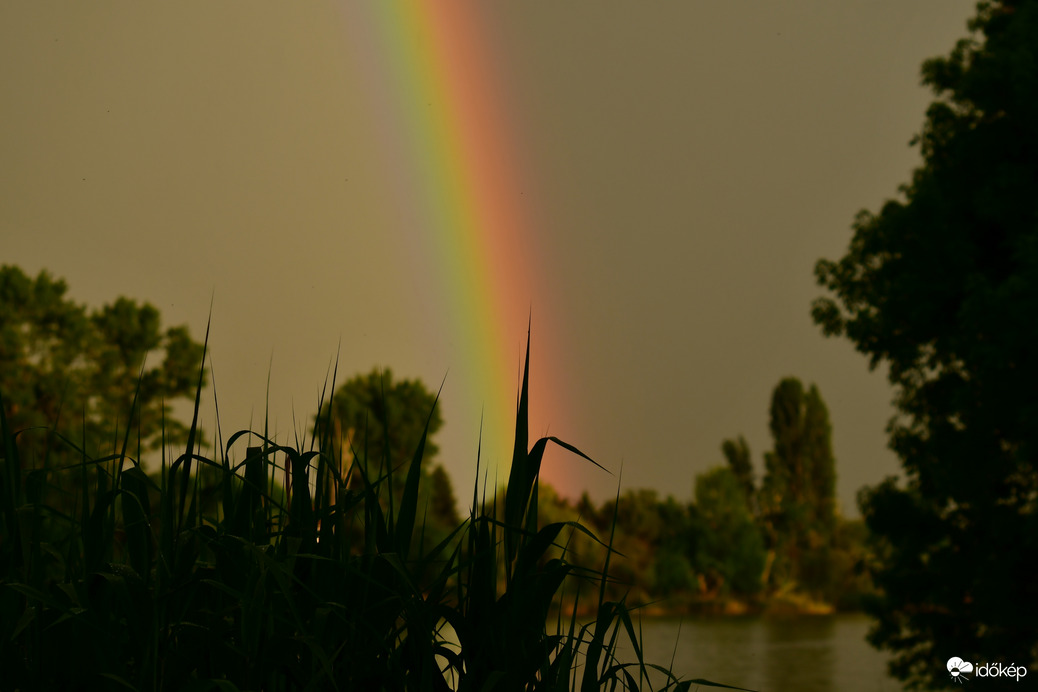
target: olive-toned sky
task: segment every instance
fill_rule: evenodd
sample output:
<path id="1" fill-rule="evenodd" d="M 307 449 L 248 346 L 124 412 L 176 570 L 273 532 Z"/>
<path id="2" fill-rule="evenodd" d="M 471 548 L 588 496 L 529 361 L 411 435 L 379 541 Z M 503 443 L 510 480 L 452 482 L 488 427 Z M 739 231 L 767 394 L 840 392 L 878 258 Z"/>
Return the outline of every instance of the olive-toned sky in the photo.
<path id="1" fill-rule="evenodd" d="M 884 436 L 892 391 L 847 342 L 824 339 L 809 318 L 815 260 L 843 254 L 857 210 L 876 209 L 907 179 L 919 156 L 907 143 L 920 128 L 930 95 L 918 84 L 921 60 L 947 52 L 964 31 L 974 3 L 961 0 L 612 3 L 480 3 L 480 23 L 509 103 L 510 140 L 523 165 L 525 203 L 537 225 L 523 241 L 549 305 L 536 305 L 534 363 L 551 361 L 561 402 L 549 429 L 615 471 L 623 464 L 623 487 L 651 487 L 687 500 L 695 474 L 721 463 L 721 439 L 745 433 L 760 470 L 771 388 L 787 374 L 818 384 L 831 413 L 842 509 L 853 516 L 855 491 L 898 470 Z M 124 294 L 156 304 L 168 323 L 188 323 L 200 339 L 214 297 L 212 349 L 223 426 L 236 430 L 262 418 L 270 366 L 270 416 L 284 434 L 310 416 L 336 348 L 347 375 L 386 365 L 399 377 L 420 377 L 434 390 L 449 368 L 459 368 L 453 334 L 436 329 L 437 294 L 419 287 L 393 198 L 370 171 L 385 170 L 383 151 L 365 119 L 372 88 L 352 46 L 349 6 L 322 1 L 130 3 L 95 0 L 89 3 L 4 2 L 0 16 L 0 262 L 66 278 L 74 299 L 97 306 Z M 462 495 L 471 484 L 481 402 L 464 399 L 447 374 L 441 456 Z M 617 479 L 552 455 L 547 475 L 570 493 L 584 485 L 600 500 L 614 493 Z"/>

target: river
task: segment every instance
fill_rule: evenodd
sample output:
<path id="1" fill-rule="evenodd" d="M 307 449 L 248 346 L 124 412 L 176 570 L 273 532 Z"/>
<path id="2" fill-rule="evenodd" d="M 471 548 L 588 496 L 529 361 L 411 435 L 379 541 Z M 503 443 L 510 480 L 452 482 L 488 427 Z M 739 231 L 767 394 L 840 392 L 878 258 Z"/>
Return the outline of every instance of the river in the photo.
<path id="1" fill-rule="evenodd" d="M 873 649 L 865 640 L 870 620 L 863 615 L 834 615 L 830 616 L 716 618 L 643 618 L 641 622 L 645 660 L 669 666 L 673 656 L 672 671 L 682 679 L 703 679 L 765 692 L 895 692 L 902 687 L 886 673 L 886 655 Z M 699 686 L 705 692 L 715 688 Z"/>

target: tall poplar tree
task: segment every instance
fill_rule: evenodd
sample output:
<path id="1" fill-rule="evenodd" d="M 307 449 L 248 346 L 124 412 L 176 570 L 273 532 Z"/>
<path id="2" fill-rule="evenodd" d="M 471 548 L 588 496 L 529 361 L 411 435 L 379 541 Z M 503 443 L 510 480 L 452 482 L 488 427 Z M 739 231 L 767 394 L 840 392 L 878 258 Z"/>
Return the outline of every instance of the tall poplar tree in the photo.
<path id="1" fill-rule="evenodd" d="M 1038 0 L 1007 0 L 980 3 L 968 37 L 958 42 L 948 57 L 929 60 L 922 67 L 923 80 L 936 94 L 917 140 L 923 163 L 878 214 L 859 212 L 847 254 L 837 261 L 821 260 L 816 267 L 817 280 L 835 296 L 817 299 L 812 314 L 827 335 L 846 335 L 874 366 L 884 363 L 896 392 L 898 414 L 889 427 L 891 446 L 899 456 L 905 473 L 872 488 L 861 496 L 861 508 L 871 533 L 882 542 L 873 574 L 882 596 L 870 609 L 876 620 L 870 641 L 894 653 L 891 672 L 919 690 L 956 686 L 944 668 L 951 655 L 976 663 L 999 662 L 1030 667 L 1029 677 L 1038 674 L 1038 359 L 1038 36 Z"/>
<path id="2" fill-rule="evenodd" d="M 738 479 L 747 501 L 747 505 L 752 511 L 756 504 L 756 493 L 750 448 L 744 437 L 740 435 L 736 440 L 727 439 L 722 442 L 722 452 L 725 457 L 729 467 Z"/>
<path id="3" fill-rule="evenodd" d="M 816 386 L 812 385 L 806 392 L 798 378 L 785 378 L 773 390 L 769 425 L 774 442 L 773 450 L 765 454 L 765 473 L 759 497 L 760 511 L 774 556 L 774 562 L 770 572 L 772 584 L 779 585 L 785 581 L 796 581 L 810 588 L 819 588 L 824 580 L 824 555 L 831 542 L 836 523 L 835 500 L 835 463 L 831 446 L 831 431 L 827 409 Z"/>

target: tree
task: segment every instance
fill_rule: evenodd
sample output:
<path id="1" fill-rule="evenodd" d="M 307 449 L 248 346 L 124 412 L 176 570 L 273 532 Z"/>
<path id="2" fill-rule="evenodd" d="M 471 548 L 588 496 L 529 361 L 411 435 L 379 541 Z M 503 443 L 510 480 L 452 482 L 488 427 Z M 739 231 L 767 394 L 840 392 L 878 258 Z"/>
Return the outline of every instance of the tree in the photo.
<path id="1" fill-rule="evenodd" d="M 93 311 L 66 298 L 67 284 L 42 270 L 34 280 L 16 266 L 0 266 L 0 391 L 11 430 L 38 428 L 63 430 L 78 443 L 85 437 L 89 453 L 112 450 L 115 434 L 131 430 L 133 439 L 153 446 L 160 444 L 164 417 L 167 442 L 177 440 L 185 428 L 169 415 L 169 404 L 177 398 L 193 395 L 198 384 L 203 347 L 192 340 L 186 327 L 180 326 L 162 330 L 160 314 L 152 305 L 123 298 Z M 146 357 L 159 351 L 162 355 L 158 364 L 145 368 Z M 31 454 L 42 454 L 42 443 L 27 446 Z M 131 419 L 131 409 L 136 394 L 138 403 Z"/>
<path id="2" fill-rule="evenodd" d="M 377 465 L 388 460 L 391 468 L 405 473 L 428 423 L 428 431 L 425 446 L 425 459 L 432 459 L 438 450 L 431 437 L 442 427 L 443 421 L 436 404 L 436 398 L 419 380 L 405 380 L 394 382 L 391 369 L 380 370 L 376 368 L 366 375 L 358 375 L 340 386 L 331 399 L 330 420 L 334 444 L 342 444 L 343 452 L 348 456 L 354 454 Z M 323 425 L 329 410 L 322 408 L 317 421 L 318 425 Z M 377 466 L 370 471 L 377 471 Z"/>
<path id="3" fill-rule="evenodd" d="M 446 472 L 431 463 L 439 450 L 432 437 L 444 425 L 434 396 L 418 379 L 394 382 L 391 369 L 375 369 L 366 375 L 355 376 L 337 389 L 331 399 L 331 408 L 323 407 L 315 422 L 318 440 L 327 432 L 332 447 L 327 450 L 332 457 L 343 461 L 343 473 L 348 471 L 350 463 L 355 461 L 362 467 L 369 483 L 389 474 L 395 498 L 402 493 L 406 475 L 425 431 L 427 436 L 424 447 L 421 488 L 423 504 L 428 500 L 433 519 L 456 522 L 457 518 L 455 499 Z M 355 488 L 359 478 L 354 474 L 351 482 Z"/>
<path id="4" fill-rule="evenodd" d="M 657 543 L 664 528 L 661 516 L 658 510 L 660 503 L 657 491 L 653 489 L 640 488 L 626 491 L 616 500 L 616 522 L 628 535 L 640 538 L 651 544 Z"/>
<path id="5" fill-rule="evenodd" d="M 695 515 L 699 528 L 696 544 L 696 567 L 722 590 L 747 595 L 757 593 L 761 587 L 761 578 L 765 562 L 765 550 L 762 537 L 750 513 L 740 481 L 730 468 L 719 467 L 695 478 Z"/>
<path id="6" fill-rule="evenodd" d="M 748 443 L 741 434 L 736 440 L 727 439 L 722 442 L 722 452 L 729 466 L 738 479 L 746 497 L 748 505 L 752 511 L 755 501 L 756 490 L 754 481 L 751 454 Z"/>
<path id="7" fill-rule="evenodd" d="M 695 586 L 695 576 L 692 564 L 695 554 L 696 536 L 689 505 L 675 500 L 671 495 L 654 508 L 661 521 L 661 527 L 655 549 L 653 584 L 653 594 L 666 597 L 691 592 Z"/>
<path id="8" fill-rule="evenodd" d="M 442 465 L 435 465 L 430 474 L 431 497 L 430 516 L 441 525 L 453 528 L 459 525 L 461 521 L 457 511 L 453 489 L 449 476 Z"/>
<path id="9" fill-rule="evenodd" d="M 817 299 L 811 312 L 826 335 L 846 335 L 870 360 L 870 366 L 887 365 L 898 413 L 889 425 L 890 443 L 905 470 L 901 481 L 891 478 L 861 494 L 859 500 L 868 528 L 882 543 L 873 575 L 882 595 L 870 610 L 877 620 L 869 639 L 894 653 L 891 672 L 918 688 L 953 684 L 940 674 L 949 655 L 1030 666 L 1032 673 L 1038 660 L 1038 584 L 1033 572 L 1038 560 L 1038 364 L 1036 356 L 1038 303 L 1038 2 L 1029 0 L 980 3 L 968 38 L 959 41 L 950 55 L 923 63 L 923 81 L 937 95 L 917 140 L 923 160 L 897 200 L 888 201 L 878 214 L 859 212 L 847 254 L 837 261 L 818 261 L 816 279 L 836 296 Z"/>
<path id="10" fill-rule="evenodd" d="M 831 428 L 826 407 L 816 386 L 812 385 L 806 392 L 798 378 L 785 378 L 774 388 L 770 410 L 770 426 L 775 448 L 764 456 L 766 472 L 760 494 L 761 515 L 766 524 L 775 560 L 772 572 L 777 581 L 792 580 L 815 590 L 825 578 L 825 554 L 836 526 L 835 497 L 835 463 L 831 446 Z"/>

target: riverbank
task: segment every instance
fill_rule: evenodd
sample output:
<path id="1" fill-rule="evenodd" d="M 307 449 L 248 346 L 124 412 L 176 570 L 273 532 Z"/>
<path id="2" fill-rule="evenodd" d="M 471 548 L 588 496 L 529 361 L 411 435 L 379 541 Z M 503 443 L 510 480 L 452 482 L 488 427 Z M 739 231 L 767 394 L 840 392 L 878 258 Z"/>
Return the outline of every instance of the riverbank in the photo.
<path id="1" fill-rule="evenodd" d="M 833 604 L 814 599 L 802 593 L 787 591 L 759 598 L 711 597 L 678 597 L 647 603 L 636 608 L 636 612 L 649 617 L 670 617 L 695 616 L 726 617 L 762 616 L 826 616 L 838 614 L 861 614 L 856 610 L 838 610 Z M 593 617 L 594 609 L 581 607 L 576 614 L 578 618 Z M 553 616 L 561 615 L 566 619 L 574 614 L 571 608 L 553 612 Z"/>

